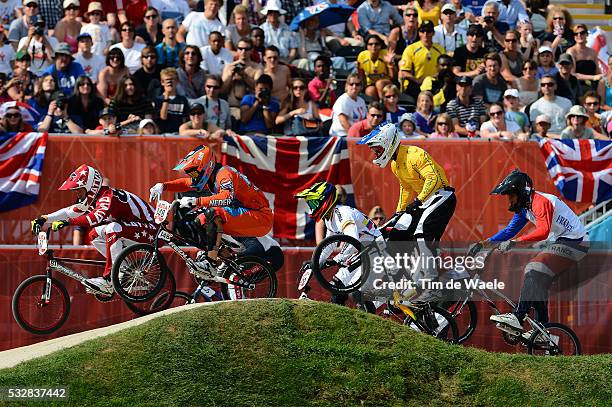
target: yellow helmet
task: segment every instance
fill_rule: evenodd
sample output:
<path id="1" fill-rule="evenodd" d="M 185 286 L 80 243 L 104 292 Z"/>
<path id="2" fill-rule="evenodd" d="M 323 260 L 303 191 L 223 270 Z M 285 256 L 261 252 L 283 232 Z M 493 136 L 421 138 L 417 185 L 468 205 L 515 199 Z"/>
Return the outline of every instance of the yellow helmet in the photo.
<path id="1" fill-rule="evenodd" d="M 333 184 L 326 182 L 318 182 L 295 195 L 295 198 L 300 198 L 305 199 L 311 211 L 311 217 L 317 221 L 323 219 L 336 204 L 338 197 L 337 190 Z"/>

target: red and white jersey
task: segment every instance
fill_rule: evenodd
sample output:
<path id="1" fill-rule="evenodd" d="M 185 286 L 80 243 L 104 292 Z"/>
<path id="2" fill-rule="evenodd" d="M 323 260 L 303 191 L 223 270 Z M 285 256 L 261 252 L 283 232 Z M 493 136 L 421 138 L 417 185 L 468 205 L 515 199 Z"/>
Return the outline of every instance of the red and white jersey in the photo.
<path id="1" fill-rule="evenodd" d="M 153 208 L 140 198 L 134 194 L 124 190 L 107 187 L 102 187 L 96 199 L 91 206 L 87 207 L 83 205 L 77 204 L 62 209 L 54 213 L 47 215 L 48 221 L 63 220 L 70 219 L 70 225 L 91 227 L 115 221 L 154 223 L 154 212 Z"/>
<path id="2" fill-rule="evenodd" d="M 554 195 L 535 191 L 532 197 L 531 208 L 525 212 L 525 217 L 537 227 L 534 231 L 517 239 L 519 241 L 555 241 L 560 238 L 575 239 L 587 238 L 587 231 L 576 214 L 560 199 Z"/>

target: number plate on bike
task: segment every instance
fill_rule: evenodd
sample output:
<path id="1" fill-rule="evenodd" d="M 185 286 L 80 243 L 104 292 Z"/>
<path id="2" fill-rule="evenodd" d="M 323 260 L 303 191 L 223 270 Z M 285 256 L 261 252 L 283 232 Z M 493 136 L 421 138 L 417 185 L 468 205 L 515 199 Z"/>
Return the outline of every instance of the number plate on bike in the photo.
<path id="1" fill-rule="evenodd" d="M 157 224 L 160 224 L 166 220 L 169 210 L 171 206 L 171 203 L 162 200 L 158 200 L 157 203 L 155 211 L 154 219 Z"/>
<path id="2" fill-rule="evenodd" d="M 46 232 L 42 231 L 38 233 L 38 249 L 39 255 L 43 255 L 47 251 L 48 247 L 48 244 Z"/>
<path id="3" fill-rule="evenodd" d="M 308 283 L 312 274 L 312 268 L 307 268 L 302 275 L 298 286 L 298 290 L 303 290 L 304 288 Z"/>

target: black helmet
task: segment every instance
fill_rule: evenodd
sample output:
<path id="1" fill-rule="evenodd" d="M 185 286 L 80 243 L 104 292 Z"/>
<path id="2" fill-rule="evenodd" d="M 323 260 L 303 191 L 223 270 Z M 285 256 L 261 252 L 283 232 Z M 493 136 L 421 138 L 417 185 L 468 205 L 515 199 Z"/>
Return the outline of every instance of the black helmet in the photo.
<path id="1" fill-rule="evenodd" d="M 503 195 L 507 195 L 515 192 L 519 198 L 517 204 L 509 206 L 509 210 L 518 213 L 523 209 L 528 207 L 530 203 L 531 195 L 533 191 L 533 183 L 530 177 L 526 173 L 522 172 L 517 168 L 504 178 L 502 182 L 493 189 L 490 194 L 494 195 L 498 194 Z"/>

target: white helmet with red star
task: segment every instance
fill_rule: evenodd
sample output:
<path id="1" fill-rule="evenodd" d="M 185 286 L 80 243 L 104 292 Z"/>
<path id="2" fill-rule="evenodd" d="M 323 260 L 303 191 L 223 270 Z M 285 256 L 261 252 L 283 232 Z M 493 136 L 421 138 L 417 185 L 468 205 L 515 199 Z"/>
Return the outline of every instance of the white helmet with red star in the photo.
<path id="1" fill-rule="evenodd" d="M 59 190 L 77 190 L 77 203 L 88 206 L 92 204 L 97 196 L 102 186 L 103 180 L 102 174 L 93 167 L 82 164 L 68 177 L 60 187 Z"/>

